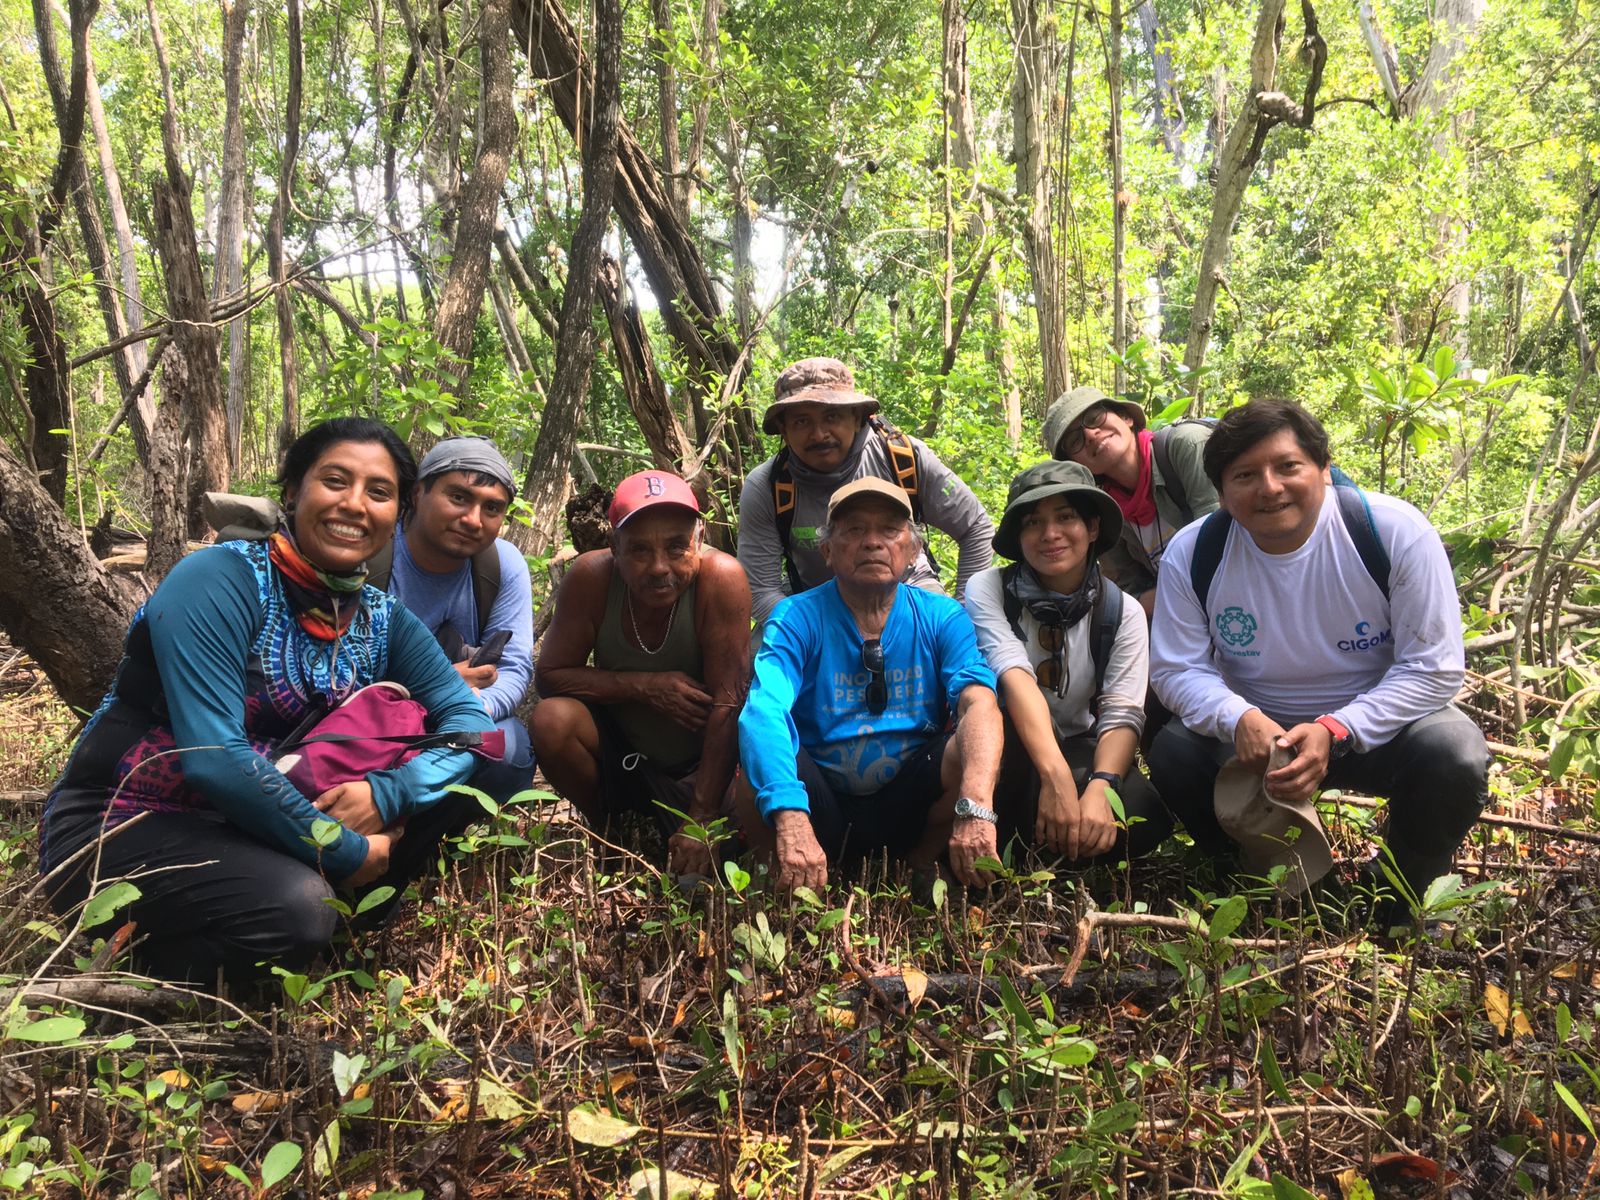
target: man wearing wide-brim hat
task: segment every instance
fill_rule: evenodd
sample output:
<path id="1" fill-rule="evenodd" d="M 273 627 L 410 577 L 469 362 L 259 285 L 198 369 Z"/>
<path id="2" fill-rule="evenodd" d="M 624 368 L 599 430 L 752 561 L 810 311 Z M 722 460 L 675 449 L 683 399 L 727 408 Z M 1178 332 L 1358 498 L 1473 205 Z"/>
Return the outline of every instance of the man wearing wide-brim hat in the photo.
<path id="1" fill-rule="evenodd" d="M 1408 891 L 1418 898 L 1451 864 L 1453 855 L 1486 801 L 1487 750 L 1482 733 L 1453 703 L 1465 673 L 1460 601 L 1442 541 L 1423 514 L 1400 499 L 1361 490 L 1332 468 L 1327 433 L 1310 413 L 1288 400 L 1255 400 L 1224 415 L 1207 442 L 1204 462 L 1221 498 L 1221 510 L 1181 531 L 1166 552 L 1152 633 L 1152 685 L 1175 716 L 1155 739 L 1146 759 L 1161 798 L 1201 848 L 1224 860 L 1245 851 L 1245 866 L 1259 871 L 1264 834 L 1295 848 L 1296 869 L 1307 879 L 1328 865 L 1308 803 L 1320 787 L 1350 788 L 1389 799 L 1385 854 Z M 1261 780 L 1265 798 L 1230 786 L 1224 773 L 1230 759 Z M 1377 916 L 1386 924 L 1405 911 L 1393 902 Z"/>
<path id="2" fill-rule="evenodd" d="M 832 867 L 886 850 L 927 871 L 945 857 L 958 879 L 971 884 L 989 883 L 989 873 L 975 864 L 996 854 L 994 790 L 1002 737 L 994 677 L 977 648 L 971 622 L 959 604 L 942 595 L 901 582 L 921 547 L 905 491 L 887 481 L 869 475 L 836 490 L 827 510 L 822 549 L 834 575 L 829 582 L 778 603 L 769 620 L 739 724 L 741 778 L 735 788 L 736 811 L 752 849 L 772 863 L 779 886 L 822 888 Z"/>
<path id="3" fill-rule="evenodd" d="M 959 599 L 968 578 L 991 562 L 992 521 L 972 491 L 920 440 L 892 429 L 877 417 L 878 401 L 858 388 L 851 368 L 836 358 L 818 357 L 795 362 L 781 371 L 762 421 L 764 432 L 782 437 L 781 451 L 749 473 L 740 500 L 738 556 L 750 580 L 755 620 L 762 623 L 784 596 L 817 586 L 833 576 L 818 543 L 829 499 L 838 488 L 858 478 L 874 477 L 897 484 L 908 493 L 915 521 L 946 532 L 957 544 L 956 593 Z M 937 569 L 922 549 L 908 566 L 906 583 L 940 591 Z"/>

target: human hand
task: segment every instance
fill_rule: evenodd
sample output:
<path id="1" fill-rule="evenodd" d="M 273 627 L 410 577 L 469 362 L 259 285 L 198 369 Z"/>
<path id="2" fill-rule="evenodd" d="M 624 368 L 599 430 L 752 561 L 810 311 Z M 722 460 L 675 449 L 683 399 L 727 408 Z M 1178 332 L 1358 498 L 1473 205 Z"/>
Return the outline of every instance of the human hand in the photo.
<path id="1" fill-rule="evenodd" d="M 397 828 L 391 831 L 369 835 L 367 856 L 361 867 L 343 881 L 348 887 L 358 888 L 383 877 L 389 870 L 391 853 L 394 845 L 403 834 L 403 829 Z"/>
<path id="2" fill-rule="evenodd" d="M 713 701 L 712 695 L 702 684 L 680 671 L 643 673 L 637 678 L 643 701 L 687 730 L 700 731 L 706 723 Z"/>
<path id="3" fill-rule="evenodd" d="M 1284 729 L 1259 709 L 1251 709 L 1240 718 L 1236 726 L 1234 737 L 1236 754 L 1241 764 L 1259 773 L 1265 773 L 1274 740 L 1284 734 Z"/>
<path id="4" fill-rule="evenodd" d="M 469 686 L 478 691 L 493 686 L 498 677 L 498 669 L 493 663 L 474 667 L 464 661 L 453 664 L 455 669 Z"/>
<path id="5" fill-rule="evenodd" d="M 1095 857 L 1110 850 L 1115 845 L 1118 829 L 1116 818 L 1109 801 L 1108 786 L 1105 780 L 1091 779 L 1080 796 L 1080 821 L 1077 833 L 1078 851 L 1077 856 L 1086 859 Z"/>
<path id="6" fill-rule="evenodd" d="M 694 874 L 710 876 L 715 874 L 712 850 L 704 839 L 691 836 L 681 828 L 668 839 L 668 865 L 671 872 L 678 875 Z"/>
<path id="7" fill-rule="evenodd" d="M 969 886 L 987 886 L 995 880 L 992 872 L 980 869 L 975 865 L 980 858 L 998 858 L 996 825 L 988 821 L 970 817 L 956 819 L 951 834 L 948 849 L 951 868 L 959 880 Z"/>
<path id="8" fill-rule="evenodd" d="M 1072 858 L 1077 858 L 1080 833 L 1080 798 L 1069 768 L 1063 763 L 1060 770 L 1051 777 L 1042 777 L 1034 835 L 1036 840 L 1053 852 Z"/>
<path id="9" fill-rule="evenodd" d="M 817 840 L 808 813 L 797 810 L 781 810 L 773 816 L 777 836 L 775 854 L 778 870 L 777 883 L 780 888 L 792 890 L 804 885 L 820 893 L 827 883 L 827 859 Z"/>
<path id="10" fill-rule="evenodd" d="M 314 807 L 354 832 L 369 836 L 379 833 L 385 824 L 373 798 L 371 785 L 366 779 L 336 785 L 323 793 L 312 802 Z"/>
<path id="11" fill-rule="evenodd" d="M 1275 746 L 1292 756 L 1288 762 L 1265 773 L 1265 783 L 1268 794 L 1282 801 L 1298 803 L 1309 799 L 1326 775 L 1330 760 L 1332 734 L 1324 725 L 1313 722 L 1294 726 L 1275 742 Z"/>

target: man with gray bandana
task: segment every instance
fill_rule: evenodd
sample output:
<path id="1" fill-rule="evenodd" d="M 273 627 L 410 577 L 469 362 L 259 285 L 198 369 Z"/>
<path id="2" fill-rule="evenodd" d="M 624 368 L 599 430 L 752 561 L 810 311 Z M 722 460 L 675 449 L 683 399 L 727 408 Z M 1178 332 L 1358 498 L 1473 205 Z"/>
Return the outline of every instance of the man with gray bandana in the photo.
<path id="1" fill-rule="evenodd" d="M 516 714 L 532 682 L 533 621 L 530 574 L 521 552 L 498 536 L 517 488 L 511 467 L 491 440 L 459 436 L 439 442 L 420 461 L 412 514 L 399 529 L 388 551 L 371 563 L 369 582 L 395 595 L 431 630 L 506 737 L 505 761 L 482 769 L 472 784 L 501 801 L 532 785 L 533 757 L 526 727 Z"/>
<path id="2" fill-rule="evenodd" d="M 784 438 L 780 453 L 750 471 L 741 495 L 738 557 L 750 580 L 754 620 L 760 625 L 784 597 L 826 583 L 834 574 L 817 546 L 831 496 L 844 485 L 870 475 L 899 485 L 910 497 L 915 523 L 942 530 L 958 543 L 956 598 L 962 597 L 967 579 L 991 563 L 993 523 L 973 492 L 922 441 L 893 429 L 878 418 L 878 400 L 857 390 L 852 370 L 837 358 L 803 359 L 782 370 L 775 385 L 775 398 L 764 414 L 763 430 Z M 925 550 L 910 565 L 905 583 L 941 592 L 937 571 Z"/>

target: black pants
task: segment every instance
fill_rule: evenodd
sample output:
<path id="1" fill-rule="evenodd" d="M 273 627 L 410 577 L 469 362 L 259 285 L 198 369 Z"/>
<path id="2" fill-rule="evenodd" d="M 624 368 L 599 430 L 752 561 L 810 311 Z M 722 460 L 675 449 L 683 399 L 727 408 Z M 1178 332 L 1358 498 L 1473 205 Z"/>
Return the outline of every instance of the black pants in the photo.
<path id="1" fill-rule="evenodd" d="M 112 917 L 104 932 L 127 920 L 136 922 L 135 968 L 154 977 L 214 985 L 219 971 L 232 983 L 243 983 L 266 974 L 260 963 L 271 961 L 292 969 L 302 966 L 332 941 L 341 917 L 327 902 L 336 892 L 320 872 L 213 814 L 151 812 L 129 827 L 113 831 L 100 848 L 97 872 L 93 848 L 48 889 L 54 911 L 64 915 L 86 899 L 92 875 L 102 883 L 127 877 L 141 890 L 137 901 Z M 393 886 L 398 893 L 432 861 L 441 838 L 460 831 L 484 812 L 472 797 L 453 794 L 407 820 L 405 835 L 395 844 L 387 874 L 368 887 Z"/>
<path id="2" fill-rule="evenodd" d="M 1351 754 L 1333 763 L 1321 786 L 1354 790 L 1389 799 L 1387 846 L 1400 873 L 1419 897 L 1433 879 L 1449 870 L 1453 855 L 1487 801 L 1487 748 L 1481 731 L 1458 709 L 1448 706 L 1403 728 L 1392 740 L 1369 751 Z M 1231 857 L 1235 848 L 1216 820 L 1214 808 L 1214 781 L 1221 767 L 1234 755 L 1233 743 L 1202 737 L 1174 718 L 1156 739 L 1148 759 L 1152 777 L 1163 801 L 1202 851 L 1221 861 Z"/>
<path id="3" fill-rule="evenodd" d="M 1005 717 L 1005 741 L 1001 770 L 996 789 L 996 807 L 1000 818 L 998 834 L 1003 847 L 1015 837 L 1033 843 L 1041 784 L 1040 776 L 1009 716 Z M 1111 848 L 1082 865 L 1116 862 L 1141 856 L 1156 848 L 1172 832 L 1172 821 L 1150 781 L 1135 765 L 1126 775 L 1119 793 L 1128 827 L 1118 831 L 1117 841 Z M 1059 745 L 1080 793 L 1088 784 L 1098 740 L 1089 734 L 1066 739 Z"/>

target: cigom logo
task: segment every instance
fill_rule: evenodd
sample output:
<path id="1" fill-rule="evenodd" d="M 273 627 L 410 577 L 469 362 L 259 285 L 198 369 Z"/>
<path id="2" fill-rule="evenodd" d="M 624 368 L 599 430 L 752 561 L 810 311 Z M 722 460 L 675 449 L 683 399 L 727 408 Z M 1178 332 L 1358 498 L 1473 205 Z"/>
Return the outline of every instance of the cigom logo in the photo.
<path id="1" fill-rule="evenodd" d="M 1337 648 L 1343 652 L 1358 652 L 1376 648 L 1392 641 L 1392 629 L 1386 629 L 1376 633 L 1372 632 L 1372 622 L 1360 621 L 1354 627 L 1355 637 L 1351 639 L 1342 639 L 1336 643 Z"/>
<path id="2" fill-rule="evenodd" d="M 1216 623 L 1221 638 L 1230 646 L 1241 647 L 1250 644 L 1254 639 L 1258 626 L 1256 617 L 1237 606 L 1230 606 L 1217 616 Z"/>

